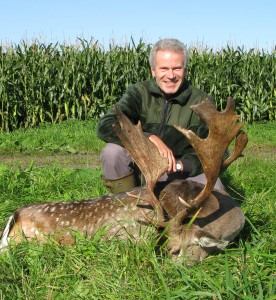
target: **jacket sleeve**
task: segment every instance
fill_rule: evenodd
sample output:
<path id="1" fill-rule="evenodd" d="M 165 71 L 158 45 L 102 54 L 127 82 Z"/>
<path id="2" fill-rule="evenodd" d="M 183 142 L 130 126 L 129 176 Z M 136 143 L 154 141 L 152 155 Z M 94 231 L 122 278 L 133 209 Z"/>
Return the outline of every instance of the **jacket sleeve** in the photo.
<path id="1" fill-rule="evenodd" d="M 122 97 L 115 105 L 119 107 L 124 114 L 135 124 L 138 122 L 141 112 L 141 95 L 135 85 L 131 84 L 126 91 Z M 119 145 L 123 145 L 122 144 L 115 131 L 112 127 L 114 123 L 118 123 L 116 113 L 114 108 L 110 108 L 107 112 L 99 121 L 97 129 L 97 134 L 100 139 L 107 143 L 114 143 Z"/>

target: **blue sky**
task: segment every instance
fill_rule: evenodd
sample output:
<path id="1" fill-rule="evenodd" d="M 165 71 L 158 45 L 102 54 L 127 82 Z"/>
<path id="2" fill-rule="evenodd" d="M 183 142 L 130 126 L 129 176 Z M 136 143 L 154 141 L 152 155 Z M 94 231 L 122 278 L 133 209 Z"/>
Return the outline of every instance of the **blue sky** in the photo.
<path id="1" fill-rule="evenodd" d="M 156 0 L 112 0 L 106 1 L 102 0 L 80 0 L 76 1 L 66 0 L 0 0 L 0 43 L 4 45 L 12 43 L 19 44 L 22 40 L 30 42 L 35 38 L 44 43 L 54 42 L 75 44 L 78 37 L 88 40 L 96 40 L 106 48 L 112 40 L 116 44 L 121 45 L 129 42 L 131 37 L 137 42 L 141 38 L 147 43 L 153 43 L 160 38 L 171 37 L 178 38 L 189 46 L 203 45 L 215 49 L 220 49 L 228 44 L 235 47 L 242 46 L 246 49 L 255 48 L 269 50 L 275 49 L 276 43 L 276 0 L 257 1 L 253 0 L 197 0 L 193 1 L 177 0 L 172 1 Z"/>

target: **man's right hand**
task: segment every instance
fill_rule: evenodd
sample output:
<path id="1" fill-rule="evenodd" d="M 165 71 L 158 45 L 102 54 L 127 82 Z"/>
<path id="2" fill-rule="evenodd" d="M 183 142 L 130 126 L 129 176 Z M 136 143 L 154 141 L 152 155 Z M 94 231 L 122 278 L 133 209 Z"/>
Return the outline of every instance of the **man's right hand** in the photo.
<path id="1" fill-rule="evenodd" d="M 158 149 L 159 152 L 162 157 L 167 157 L 168 159 L 168 168 L 167 172 L 169 173 L 173 173 L 177 171 L 176 168 L 176 161 L 174 156 L 173 153 L 170 148 L 167 147 L 167 146 L 158 136 L 154 135 L 150 135 L 149 138 L 150 141 L 155 144 L 155 145 Z"/>

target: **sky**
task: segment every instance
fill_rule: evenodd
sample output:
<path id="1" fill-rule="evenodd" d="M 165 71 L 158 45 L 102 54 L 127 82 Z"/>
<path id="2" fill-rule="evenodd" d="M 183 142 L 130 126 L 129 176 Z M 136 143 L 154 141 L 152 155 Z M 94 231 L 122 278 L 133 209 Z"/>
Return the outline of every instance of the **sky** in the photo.
<path id="1" fill-rule="evenodd" d="M 276 48 L 276 0 L 270 0 L 196 0 L 192 1 L 180 0 L 139 0 L 135 1 L 129 0 L 80 0 L 76 1 L 68 0 L 0 0 L 0 45 L 18 44 L 23 41 L 31 43 L 34 39 L 44 43 L 76 44 L 79 38 L 89 41 L 97 41 L 107 50 L 110 44 L 123 45 L 128 44 L 133 39 L 136 44 L 141 39 L 146 43 L 155 43 L 158 39 L 172 37 L 180 40 L 189 47 L 200 47 L 216 49 L 220 49 L 228 45 L 235 47 L 242 47 L 246 50 L 253 48 L 262 49 L 270 51 Z"/>

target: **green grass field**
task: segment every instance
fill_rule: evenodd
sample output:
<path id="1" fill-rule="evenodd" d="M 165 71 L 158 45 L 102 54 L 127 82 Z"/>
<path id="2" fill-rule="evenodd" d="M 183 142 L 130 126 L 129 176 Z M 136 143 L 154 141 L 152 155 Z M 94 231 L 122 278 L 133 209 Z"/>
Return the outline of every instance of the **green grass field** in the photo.
<path id="1" fill-rule="evenodd" d="M 276 122 L 271 122 L 244 126 L 249 136 L 249 143 L 244 153 L 244 157 L 233 163 L 222 178 L 230 194 L 237 199 L 246 215 L 246 225 L 239 237 L 222 253 L 207 258 L 204 262 L 188 268 L 182 263 L 177 263 L 169 258 L 166 252 L 156 252 L 154 248 L 154 240 L 146 240 L 138 244 L 117 240 L 106 242 L 101 240 L 101 232 L 90 241 L 79 235 L 76 246 L 61 247 L 52 241 L 42 245 L 34 241 L 30 243 L 23 242 L 19 245 L 10 247 L 9 251 L 0 254 L 0 299 L 56 299 L 207 299 L 264 299 L 269 300 L 276 299 L 276 243 L 276 203 L 276 181 Z M 15 209 L 25 204 L 34 202 L 92 198 L 107 193 L 100 179 L 101 172 L 98 156 L 103 144 L 95 135 L 96 121 L 70 121 L 54 125 L 44 125 L 36 129 L 18 130 L 11 133 L 0 133 L 0 230 L 2 230 L 7 219 Z"/>

